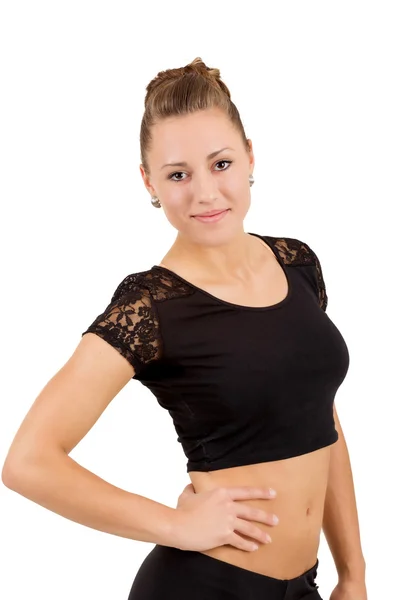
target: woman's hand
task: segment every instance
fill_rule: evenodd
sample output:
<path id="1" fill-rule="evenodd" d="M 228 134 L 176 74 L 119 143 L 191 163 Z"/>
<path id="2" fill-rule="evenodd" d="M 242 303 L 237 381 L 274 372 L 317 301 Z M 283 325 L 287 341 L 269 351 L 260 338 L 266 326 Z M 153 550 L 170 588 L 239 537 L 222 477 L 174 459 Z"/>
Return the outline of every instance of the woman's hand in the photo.
<path id="1" fill-rule="evenodd" d="M 209 491 L 196 494 L 193 485 L 189 484 L 184 489 L 178 500 L 174 533 L 177 542 L 176 547 L 183 550 L 203 551 L 223 545 L 228 544 L 243 550 L 250 551 L 258 549 L 256 542 L 266 543 L 271 542 L 271 537 L 264 531 L 249 521 L 256 521 L 274 526 L 278 523 L 274 521 L 274 515 L 267 513 L 263 510 L 235 502 L 236 500 L 265 499 L 275 498 L 276 494 L 273 490 L 250 487 L 220 487 Z M 246 539 L 241 535 L 249 537 L 250 541 Z"/>

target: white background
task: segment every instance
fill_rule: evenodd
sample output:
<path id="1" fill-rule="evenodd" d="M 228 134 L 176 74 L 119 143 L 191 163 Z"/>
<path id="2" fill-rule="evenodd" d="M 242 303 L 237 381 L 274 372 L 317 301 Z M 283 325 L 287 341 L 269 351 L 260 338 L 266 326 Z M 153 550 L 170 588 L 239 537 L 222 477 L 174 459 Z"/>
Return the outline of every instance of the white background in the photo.
<path id="1" fill-rule="evenodd" d="M 162 210 L 154 210 L 139 174 L 139 130 L 146 85 L 161 69 L 183 66 L 199 55 L 210 67 L 218 67 L 240 111 L 248 137 L 253 140 L 256 162 L 251 208 L 245 222 L 245 231 L 303 239 L 316 251 L 322 265 L 329 300 L 327 313 L 345 337 L 350 353 L 350 370 L 335 399 L 351 456 L 367 572 L 369 600 L 393 598 L 399 555 L 398 463 L 399 273 L 398 217 L 400 148 L 399 23 L 398 2 L 188 2 L 142 3 L 119 1 L 20 2 L 2 1 L 0 17 L 1 94 L 0 98 L 1 230 L 1 365 L 0 464 L 20 423 L 44 385 L 69 358 L 80 339 L 81 333 L 107 305 L 115 288 L 127 274 L 146 269 L 159 262 L 176 237 Z M 1 485 L 0 540 L 1 565 L 0 596 L 5 599 L 78 600 L 125 600 L 138 567 L 153 545 L 101 533 L 58 516 Z M 141 384 L 132 380 L 116 397 L 93 428 L 70 456 L 112 484 L 172 506 L 189 480 L 184 456 L 169 416 Z M 333 560 L 322 534 L 318 580 L 321 596 L 326 600 L 337 581 Z"/>

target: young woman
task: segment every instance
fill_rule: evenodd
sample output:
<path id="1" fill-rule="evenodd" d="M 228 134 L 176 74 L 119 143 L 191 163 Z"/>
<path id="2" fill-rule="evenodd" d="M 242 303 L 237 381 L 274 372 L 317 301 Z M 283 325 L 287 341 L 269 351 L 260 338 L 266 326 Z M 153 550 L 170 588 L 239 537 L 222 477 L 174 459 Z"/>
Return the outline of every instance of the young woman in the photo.
<path id="1" fill-rule="evenodd" d="M 287 600 L 320 599 L 316 582 L 320 533 L 324 531 L 338 571 L 338 582 L 331 600 L 366 600 L 365 565 L 361 547 L 355 496 L 347 447 L 333 401 L 349 367 L 349 352 L 342 335 L 326 313 L 327 296 L 319 260 L 308 244 L 299 239 L 244 232 L 243 221 L 249 209 L 254 165 L 253 149 L 218 69 L 210 69 L 198 58 L 185 67 L 161 72 L 148 84 L 141 130 L 141 174 L 154 206 L 162 209 L 178 236 L 160 264 L 141 272 L 130 274 L 121 281 L 104 311 L 89 326 L 71 358 L 43 389 L 16 435 L 3 468 L 3 483 L 60 515 L 102 531 L 155 544 L 136 574 L 128 600 L 205 599 Z M 148 387 L 172 418 L 186 457 L 190 481 L 174 509 L 109 484 L 73 461 L 68 454 L 87 433 L 110 402 L 132 377 Z"/>

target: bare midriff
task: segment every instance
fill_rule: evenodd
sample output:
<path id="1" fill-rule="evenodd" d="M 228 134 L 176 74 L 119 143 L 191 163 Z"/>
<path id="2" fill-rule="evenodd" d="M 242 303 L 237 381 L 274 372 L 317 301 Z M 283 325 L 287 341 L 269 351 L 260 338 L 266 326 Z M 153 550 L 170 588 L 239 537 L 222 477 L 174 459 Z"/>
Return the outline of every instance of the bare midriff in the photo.
<path id="1" fill-rule="evenodd" d="M 209 556 L 261 574 L 280 579 L 289 579 L 299 576 L 315 565 L 320 541 L 331 447 L 328 446 L 307 454 L 283 460 L 268 462 L 206 472 L 193 471 L 188 473 L 196 493 L 212 490 L 217 487 L 250 486 L 265 488 L 273 488 L 278 493 L 275 499 L 235 500 L 277 515 L 280 521 L 276 526 L 254 521 L 255 525 L 270 535 L 272 542 L 264 543 L 254 540 L 260 547 L 255 551 L 246 551 L 230 545 L 220 546 L 201 552 Z"/>

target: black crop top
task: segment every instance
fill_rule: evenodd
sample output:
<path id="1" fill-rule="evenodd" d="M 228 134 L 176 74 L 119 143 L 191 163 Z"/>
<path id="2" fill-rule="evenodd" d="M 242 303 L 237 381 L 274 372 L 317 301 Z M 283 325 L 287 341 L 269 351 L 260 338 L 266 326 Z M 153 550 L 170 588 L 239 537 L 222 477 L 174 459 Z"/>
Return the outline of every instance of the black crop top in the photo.
<path id="1" fill-rule="evenodd" d="M 272 249 L 287 278 L 289 292 L 281 302 L 265 307 L 242 306 L 224 301 L 197 287 L 166 268 L 156 265 L 145 271 L 127 275 L 117 287 L 108 306 L 81 335 L 91 332 L 101 337 L 126 358 L 136 371 L 132 379 L 138 380 L 154 394 L 160 406 L 169 411 L 187 459 L 187 471 L 209 471 L 288 458 L 307 453 L 334 443 L 338 438 L 333 415 L 333 404 L 336 392 L 346 376 L 349 365 L 348 349 L 342 335 L 326 313 L 327 297 L 320 263 L 316 255 L 307 244 L 297 239 L 267 236 L 252 233 Z"/>

